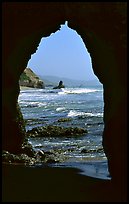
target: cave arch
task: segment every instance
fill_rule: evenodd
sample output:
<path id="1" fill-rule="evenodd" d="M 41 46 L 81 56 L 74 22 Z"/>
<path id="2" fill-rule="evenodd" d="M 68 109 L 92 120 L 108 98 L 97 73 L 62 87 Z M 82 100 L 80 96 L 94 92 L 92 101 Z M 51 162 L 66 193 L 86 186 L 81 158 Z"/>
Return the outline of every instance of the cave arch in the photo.
<path id="1" fill-rule="evenodd" d="M 23 72 L 32 53 L 34 53 L 41 39 L 42 35 L 47 36 L 59 29 L 59 25 L 63 23 L 67 20 L 69 23 L 69 27 L 77 31 L 83 40 L 92 58 L 93 68 L 95 74 L 103 85 L 104 91 L 104 120 L 105 126 L 103 136 L 103 146 L 108 159 L 109 168 L 112 178 L 117 184 L 122 197 L 126 197 L 127 163 L 127 104 L 127 52 L 126 43 L 127 33 L 126 22 L 127 10 L 126 12 L 127 3 L 122 2 L 102 3 L 87 3 L 79 2 L 75 3 L 71 2 L 37 3 L 8 3 L 4 2 L 2 6 L 3 11 L 2 26 L 3 45 L 2 48 L 3 65 L 2 72 L 2 114 L 3 118 L 2 127 L 3 131 L 2 142 L 2 148 L 13 152 L 18 152 L 24 138 L 24 134 L 21 129 L 21 125 L 18 115 L 19 112 L 16 106 L 19 93 L 19 83 L 18 83 L 20 75 Z"/>
<path id="2" fill-rule="evenodd" d="M 64 78 L 63 80 L 66 90 L 65 94 L 69 92 L 76 91 L 74 89 L 70 91 L 69 88 L 90 88 L 88 82 L 79 82 L 79 80 L 90 80 L 88 76 L 87 78 L 88 72 L 91 73 L 90 77 L 95 77 L 93 73 L 89 70 L 93 68 L 92 67 L 91 59 L 89 54 L 81 38 L 77 33 L 77 32 L 64 25 L 61 25 L 62 29 L 62 32 L 56 32 L 52 34 L 46 38 L 42 38 L 35 54 L 30 56 L 31 58 L 28 63 L 27 67 L 31 69 L 40 76 L 43 81 L 46 79 L 45 75 L 51 76 L 55 75 L 61 78 L 58 78 L 59 83 L 63 81 L 59 81 L 63 77 L 69 78 L 74 80 L 74 76 L 78 82 L 74 81 L 75 85 L 71 80 L 70 84 L 66 79 L 66 83 Z M 21 86 L 21 92 L 20 97 L 19 104 L 21 104 L 22 112 L 25 119 L 27 121 L 26 130 L 28 130 L 41 125 L 46 122 L 47 118 L 47 109 L 52 113 L 53 113 L 52 117 L 53 123 L 51 121 L 50 125 L 62 125 L 61 123 L 57 123 L 58 119 L 60 121 L 61 117 L 70 118 L 73 122 L 73 123 L 63 123 L 63 125 L 74 126 L 74 122 L 78 117 L 78 124 L 76 121 L 76 126 L 81 126 L 85 128 L 89 129 L 90 135 L 95 135 L 95 133 L 90 130 L 88 123 L 92 123 L 86 117 L 85 121 L 79 122 L 81 118 L 77 116 L 78 114 L 82 114 L 88 112 L 92 112 L 94 115 L 94 111 L 92 105 L 90 109 L 85 108 L 94 101 L 94 95 L 92 98 L 91 103 L 89 103 L 88 95 L 84 97 L 85 102 L 85 106 L 81 107 L 81 102 L 77 104 L 76 103 L 77 98 L 77 94 L 74 95 L 75 97 L 72 102 L 67 99 L 67 104 L 68 102 L 69 106 L 68 108 L 65 103 L 65 97 L 63 102 L 61 97 L 58 99 L 61 100 L 60 105 L 55 99 L 54 103 L 59 105 L 56 106 L 55 104 L 53 109 L 49 107 L 52 105 L 53 97 L 50 99 L 45 100 L 45 95 L 43 99 L 36 97 L 31 100 L 34 102 L 41 102 L 50 103 L 49 106 L 41 107 L 44 109 L 43 111 L 40 106 L 40 111 L 35 106 L 34 110 L 30 108 L 29 110 L 25 108 L 23 104 L 26 100 L 30 100 L 29 98 L 24 100 L 24 96 L 25 92 Z M 101 99 L 102 100 L 98 99 L 99 109 L 99 115 L 101 111 L 102 117 L 97 119 L 98 126 L 102 126 L 98 128 L 101 132 L 100 135 L 100 139 L 99 148 L 102 148 L 101 144 L 103 128 L 103 92 L 101 84 L 98 83 L 99 89 L 101 86 Z M 36 123 L 29 125 L 29 120 L 34 120 L 35 116 L 31 116 L 33 111 L 37 113 L 38 117 L 42 122 L 36 125 Z M 63 106 L 63 112 L 59 111 L 55 113 L 56 108 L 62 106 Z M 104 153 L 97 159 L 101 158 L 107 160 Z M 57 88 L 57 86 L 53 84 L 51 86 L 51 90 L 53 85 L 53 89 Z M 74 102 L 73 104 L 76 104 L 74 108 L 69 104 Z M 96 105 L 94 105 L 94 109 L 98 112 Z M 92 89 L 96 88 L 91 83 Z M 45 89 L 50 88 L 50 85 L 49 87 L 45 85 Z M 44 92 L 42 89 L 41 94 L 41 98 Z M 44 115 L 44 120 L 42 117 L 42 110 Z M 54 147 L 54 145 L 51 145 L 51 151 Z M 35 145 L 32 139 L 33 148 Z M 65 39 L 69 36 L 70 40 Z M 62 144 L 61 149 L 65 148 Z M 75 143 L 78 143 L 77 137 Z M 91 149 L 95 148 L 95 144 L 93 148 L 91 145 Z M 59 117 L 57 113 L 61 113 Z M 64 45 L 59 47 L 59 44 Z M 77 117 L 74 117 L 76 112 Z M 51 138 L 48 143 L 51 143 Z M 49 73 L 46 74 L 47 69 Z M 82 60 L 84 63 L 79 62 Z M 58 73 L 58 70 L 62 71 Z M 24 83 L 22 86 L 26 86 Z M 49 89 L 44 91 L 50 91 Z M 62 115 L 64 111 L 65 115 Z M 52 81 L 51 77 L 49 80 Z M 70 60 L 68 59 L 70 55 Z M 30 114 L 28 113 L 30 109 Z M 50 124 L 48 122 L 46 125 Z M 30 92 L 29 94 L 31 99 Z M 47 119 L 50 121 L 50 118 Z M 88 66 L 90 67 L 88 70 Z M 45 144 L 45 140 L 43 143 Z M 84 157 L 82 160 L 84 161 Z M 85 78 L 82 77 L 85 76 Z"/>

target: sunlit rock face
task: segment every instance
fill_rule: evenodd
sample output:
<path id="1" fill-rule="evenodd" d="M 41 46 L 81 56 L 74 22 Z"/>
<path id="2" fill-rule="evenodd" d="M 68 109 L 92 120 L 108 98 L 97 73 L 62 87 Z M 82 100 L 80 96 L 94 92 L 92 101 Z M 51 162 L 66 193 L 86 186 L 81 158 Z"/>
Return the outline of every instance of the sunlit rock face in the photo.
<path id="1" fill-rule="evenodd" d="M 24 137 L 24 131 L 21 131 L 22 126 L 19 126 L 15 119 L 18 117 L 18 112 L 16 109 L 16 105 L 19 93 L 19 79 L 33 53 L 35 53 L 42 37 L 48 36 L 59 29 L 61 24 L 64 24 L 67 20 L 69 28 L 76 30 L 77 32 L 82 38 L 91 56 L 94 73 L 95 73 L 103 85 L 104 91 L 104 120 L 105 126 L 103 136 L 103 146 L 108 159 L 110 173 L 113 179 L 118 182 L 120 188 L 120 182 L 121 184 L 122 191 L 121 197 L 126 195 L 126 187 L 125 183 L 127 175 L 127 139 L 126 104 L 127 99 L 126 95 L 127 91 L 127 57 L 126 40 L 127 36 L 126 19 L 126 10 L 127 4 L 122 2 L 98 3 L 69 2 L 39 3 L 18 3 L 3 3 L 3 22 L 2 26 L 3 38 L 3 48 L 2 52 L 3 56 L 2 85 L 3 124 L 2 128 L 3 132 L 3 149 L 9 151 L 19 151 L 20 146 Z"/>
<path id="2" fill-rule="evenodd" d="M 20 86 L 24 86 L 34 88 L 39 88 L 44 89 L 45 87 L 45 85 L 43 81 L 29 68 L 26 68 L 22 74 L 20 76 L 19 84 Z"/>

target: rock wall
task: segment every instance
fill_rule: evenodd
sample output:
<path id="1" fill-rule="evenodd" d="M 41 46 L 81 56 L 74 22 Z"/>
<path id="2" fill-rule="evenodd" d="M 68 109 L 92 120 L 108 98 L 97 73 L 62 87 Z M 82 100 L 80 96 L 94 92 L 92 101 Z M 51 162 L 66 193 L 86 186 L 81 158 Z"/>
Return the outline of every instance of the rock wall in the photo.
<path id="1" fill-rule="evenodd" d="M 105 126 L 103 136 L 103 146 L 108 159 L 110 174 L 118 189 L 118 195 L 121 200 L 126 200 L 127 190 L 126 186 L 127 172 L 127 114 L 126 116 L 127 108 L 127 50 L 126 46 L 127 30 L 127 24 L 126 20 L 127 16 L 127 2 L 104 2 L 100 3 L 90 2 L 85 3 L 81 2 L 65 2 L 24 3 L 8 3 L 2 3 L 3 14 L 2 23 L 3 47 L 2 53 L 3 59 L 2 83 L 3 92 L 2 90 L 3 120 L 3 149 L 7 150 L 16 151 L 20 145 L 19 138 L 23 138 L 24 134 L 21 135 L 21 129 L 16 124 L 10 128 L 10 124 L 13 124 L 16 119 L 17 114 L 16 110 L 16 106 L 19 93 L 19 86 L 18 82 L 21 74 L 24 70 L 32 54 L 35 53 L 42 37 L 48 36 L 59 29 L 61 24 L 67 21 L 70 28 L 76 30 L 77 32 L 82 38 L 92 58 L 93 71 L 99 79 L 103 85 L 104 91 L 104 120 Z"/>

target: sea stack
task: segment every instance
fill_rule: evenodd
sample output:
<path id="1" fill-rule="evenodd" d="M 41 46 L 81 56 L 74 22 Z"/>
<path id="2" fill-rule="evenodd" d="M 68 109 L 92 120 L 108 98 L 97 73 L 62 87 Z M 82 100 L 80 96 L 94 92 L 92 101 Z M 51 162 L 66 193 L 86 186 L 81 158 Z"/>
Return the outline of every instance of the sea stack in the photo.
<path id="1" fill-rule="evenodd" d="M 60 81 L 58 85 L 59 86 L 57 86 L 52 89 L 58 89 L 65 88 L 64 83 L 63 85 L 63 81 Z"/>

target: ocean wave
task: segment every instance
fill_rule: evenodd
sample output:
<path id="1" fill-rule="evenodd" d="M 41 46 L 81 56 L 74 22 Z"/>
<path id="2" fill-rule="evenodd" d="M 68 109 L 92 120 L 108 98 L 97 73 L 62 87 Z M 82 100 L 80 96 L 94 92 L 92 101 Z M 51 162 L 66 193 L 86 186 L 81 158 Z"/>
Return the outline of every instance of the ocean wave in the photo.
<path id="1" fill-rule="evenodd" d="M 103 113 L 95 113 L 85 112 L 81 112 L 73 110 L 70 110 L 70 111 L 67 116 L 70 117 L 83 116 L 96 117 L 103 117 Z"/>
<path id="2" fill-rule="evenodd" d="M 65 107 L 60 107 L 56 108 L 56 111 L 60 111 L 65 110 Z"/>
<path id="3" fill-rule="evenodd" d="M 38 96 L 36 95 L 47 94 L 78 94 L 91 93 L 101 91 L 103 90 L 99 88 L 100 89 L 95 88 L 97 89 L 93 88 L 63 88 L 59 89 L 44 89 L 30 90 L 20 91 L 20 95 L 22 95 L 22 97 L 27 94 L 28 97 L 29 95 L 32 96 L 32 94 Z"/>
<path id="4" fill-rule="evenodd" d="M 101 91 L 103 91 L 99 89 L 87 88 L 62 88 L 61 91 L 58 92 L 58 94 L 76 94 L 89 93 Z"/>
<path id="5" fill-rule="evenodd" d="M 39 107 L 46 106 L 47 103 L 45 102 L 36 102 L 24 101 L 26 102 L 19 101 L 20 106 L 23 107 Z"/>

